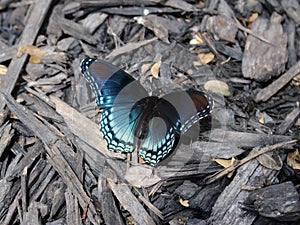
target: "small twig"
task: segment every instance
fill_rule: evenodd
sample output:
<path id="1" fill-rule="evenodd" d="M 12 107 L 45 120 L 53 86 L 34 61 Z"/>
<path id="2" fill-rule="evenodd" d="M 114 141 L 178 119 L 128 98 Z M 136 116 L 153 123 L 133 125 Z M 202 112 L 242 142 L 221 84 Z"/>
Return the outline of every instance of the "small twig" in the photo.
<path id="1" fill-rule="evenodd" d="M 237 19 L 237 18 L 233 16 L 234 21 L 235 19 L 236 24 L 239 29 L 244 31 L 244 32 L 248 33 L 262 41 L 269 44 L 273 46 L 275 46 L 275 45 L 263 37 L 254 33 L 253 31 L 243 26 L 242 25 Z"/>
<path id="2" fill-rule="evenodd" d="M 230 166 L 207 177 L 206 178 L 204 182 L 207 184 L 209 184 L 226 175 L 232 172 L 238 168 L 239 167 L 253 159 L 261 155 L 274 150 L 281 147 L 297 142 L 297 140 L 291 140 L 289 141 L 288 141 L 261 148 L 261 150 L 256 152 L 253 154 L 246 157 Z"/>
<path id="3" fill-rule="evenodd" d="M 21 188 L 22 196 L 21 200 L 22 202 L 21 207 L 22 205 L 23 218 L 25 218 L 25 215 L 27 211 L 28 204 L 27 200 L 28 196 L 28 173 L 27 171 L 28 169 L 26 165 L 25 168 L 24 167 L 23 172 L 21 176 Z"/>
<path id="4" fill-rule="evenodd" d="M 137 188 L 134 188 L 135 190 L 139 195 L 138 197 L 149 209 L 161 219 L 164 220 L 164 216 L 163 216 L 161 211 L 150 202 L 149 199 L 145 198 L 139 191 Z"/>

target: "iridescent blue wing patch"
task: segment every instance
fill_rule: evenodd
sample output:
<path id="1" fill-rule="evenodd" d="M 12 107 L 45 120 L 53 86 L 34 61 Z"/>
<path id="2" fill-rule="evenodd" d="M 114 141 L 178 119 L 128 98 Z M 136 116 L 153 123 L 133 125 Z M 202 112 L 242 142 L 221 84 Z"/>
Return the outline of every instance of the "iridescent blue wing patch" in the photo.
<path id="1" fill-rule="evenodd" d="M 131 103 L 135 101 L 135 95 L 140 96 L 148 95 L 144 88 L 130 75 L 123 70 L 118 68 L 110 63 L 97 59 L 85 58 L 81 63 L 81 71 L 84 76 L 89 83 L 96 97 L 96 101 L 97 105 L 103 108 L 112 107 L 117 96 L 119 97 L 118 104 L 124 104 Z M 126 91 L 129 96 L 119 93 L 126 87 L 128 87 L 128 85 L 131 85 L 131 91 Z"/>
<path id="2" fill-rule="evenodd" d="M 127 106 L 120 106 L 118 107 L 111 107 L 104 110 L 100 122 L 100 130 L 102 133 L 105 140 L 106 140 L 108 149 L 112 151 L 120 152 L 124 152 L 128 153 L 134 151 L 134 146 L 133 148 L 134 140 L 134 130 L 136 121 L 140 115 L 136 115 L 135 117 L 130 117 L 130 110 L 128 110 Z"/>

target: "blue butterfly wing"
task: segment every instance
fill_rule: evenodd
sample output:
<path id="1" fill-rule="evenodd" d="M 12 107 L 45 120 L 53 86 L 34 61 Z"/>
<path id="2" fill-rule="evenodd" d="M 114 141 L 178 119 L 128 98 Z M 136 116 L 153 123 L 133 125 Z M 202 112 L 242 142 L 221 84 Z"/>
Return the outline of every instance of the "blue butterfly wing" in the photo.
<path id="1" fill-rule="evenodd" d="M 202 92 L 191 89 L 186 91 L 176 91 L 166 95 L 161 98 L 153 97 L 149 97 L 146 91 L 139 82 L 134 79 L 131 75 L 107 62 L 88 58 L 81 62 L 81 70 L 96 96 L 96 103 L 104 109 L 100 122 L 100 129 L 106 142 L 109 150 L 121 152 L 133 152 L 137 142 L 136 132 L 143 128 L 139 127 L 143 119 L 148 116 L 147 125 L 147 132 L 139 147 L 139 156 L 143 158 L 148 164 L 154 165 L 163 159 L 177 146 L 180 134 L 185 133 L 190 127 L 201 119 L 209 114 L 213 106 L 212 102 L 209 97 Z M 155 102 L 154 108 L 150 108 L 146 106 L 150 100 Z"/>
<path id="2" fill-rule="evenodd" d="M 105 61 L 88 58 L 82 61 L 81 68 L 83 74 L 90 85 L 96 97 L 96 101 L 97 105 L 105 109 L 100 120 L 100 129 L 107 144 L 109 150 L 120 152 L 133 152 L 134 129 L 139 113 L 136 111 L 134 115 L 131 113 L 131 109 L 136 102 L 148 96 L 148 94 L 141 84 L 130 75 L 124 71 Z"/>
<path id="3" fill-rule="evenodd" d="M 145 139 L 142 140 L 142 144 L 138 149 L 139 156 L 145 160 L 148 164 L 154 165 L 167 156 L 174 148 L 177 144 L 178 131 L 172 125 L 178 123 L 179 115 L 172 105 L 163 99 L 147 96 L 142 99 L 132 106 L 131 109 L 126 106 L 118 105 L 118 104 L 113 107 L 105 109 L 100 120 L 100 131 L 104 134 L 104 138 L 107 142 L 109 150 L 124 152 L 131 152 L 135 150 L 136 142 L 138 138 L 134 133 L 142 127 L 138 127 L 141 121 L 145 118 L 145 114 L 150 114 L 151 119 L 145 124 L 142 126 L 147 126 L 149 131 L 147 133 Z M 158 100 L 154 107 L 155 109 L 150 110 L 148 104 L 150 99 L 157 99 Z"/>
<path id="4" fill-rule="evenodd" d="M 155 110 L 153 112 L 152 118 L 149 122 L 149 131 L 147 136 L 144 142 L 139 151 L 139 156 L 147 162 L 152 165 L 156 164 L 163 159 L 177 146 L 178 140 L 180 123 L 179 119 L 179 115 L 173 105 L 164 99 L 160 98 L 155 106 Z"/>
<path id="5" fill-rule="evenodd" d="M 96 101 L 97 105 L 103 108 L 112 107 L 117 97 L 118 99 L 118 104 L 128 104 L 135 103 L 136 97 L 148 95 L 144 88 L 130 75 L 123 70 L 107 62 L 98 59 L 86 58 L 81 63 L 81 71 L 84 76 L 89 83 L 96 97 Z M 124 92 L 123 88 L 127 88 L 126 93 Z"/>
<path id="6" fill-rule="evenodd" d="M 174 124 L 174 127 L 182 133 L 184 133 L 192 126 L 211 113 L 213 106 L 213 102 L 211 98 L 203 92 L 194 89 L 190 89 L 185 91 L 175 91 L 162 97 L 171 104 L 172 104 L 178 113 L 180 118 L 180 123 Z"/>
<path id="7" fill-rule="evenodd" d="M 177 134 L 175 130 L 171 127 L 167 126 L 158 119 L 157 118 L 150 121 L 149 126 L 150 130 L 146 139 L 139 151 L 139 156 L 144 160 L 151 165 L 155 165 L 156 164 L 167 156 L 177 145 Z"/>
<path id="8" fill-rule="evenodd" d="M 192 89 L 185 91 L 176 91 L 166 95 L 161 98 L 156 105 L 153 119 L 149 123 L 149 132 L 147 137 L 139 152 L 140 156 L 151 165 L 154 165 L 165 158 L 171 151 L 175 149 L 179 142 L 180 135 L 184 134 L 188 129 L 211 112 L 213 105 L 212 100 L 205 93 Z"/>
<path id="9" fill-rule="evenodd" d="M 103 111 L 102 116 L 100 122 L 100 130 L 102 133 L 105 140 L 106 140 L 108 149 L 112 151 L 121 152 L 132 152 L 134 149 L 133 145 L 134 143 L 134 131 L 137 118 L 138 119 L 139 115 L 132 116 L 130 110 L 125 106 L 121 106 L 117 107 L 113 107 L 109 108 Z"/>

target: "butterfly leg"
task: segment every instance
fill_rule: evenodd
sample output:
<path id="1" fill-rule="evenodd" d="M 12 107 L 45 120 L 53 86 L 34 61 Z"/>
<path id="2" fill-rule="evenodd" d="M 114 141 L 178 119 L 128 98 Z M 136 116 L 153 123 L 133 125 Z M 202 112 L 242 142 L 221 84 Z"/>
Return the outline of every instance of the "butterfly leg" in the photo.
<path id="1" fill-rule="evenodd" d="M 131 163 L 134 164 L 138 164 L 139 159 L 138 158 L 138 152 L 136 148 L 134 151 L 130 153 L 131 157 Z"/>
<path id="2" fill-rule="evenodd" d="M 127 160 L 126 166 L 126 170 L 128 170 L 131 164 L 136 165 L 137 165 L 139 160 L 137 152 L 137 150 L 132 151 L 134 152 L 128 153 L 127 154 L 127 158 L 126 162 Z"/>
<path id="3" fill-rule="evenodd" d="M 127 153 L 126 167 L 126 172 L 129 170 L 131 157 L 131 153 Z"/>

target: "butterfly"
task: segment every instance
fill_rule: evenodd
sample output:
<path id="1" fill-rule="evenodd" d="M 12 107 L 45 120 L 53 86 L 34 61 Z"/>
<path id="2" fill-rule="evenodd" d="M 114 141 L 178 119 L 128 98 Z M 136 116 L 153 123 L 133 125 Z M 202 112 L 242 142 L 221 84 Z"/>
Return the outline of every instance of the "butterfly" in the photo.
<path id="1" fill-rule="evenodd" d="M 121 69 L 103 60 L 90 58 L 86 58 L 81 63 L 81 71 L 96 96 L 96 102 L 99 107 L 104 109 L 100 121 L 100 129 L 107 144 L 107 148 L 112 151 L 130 153 L 136 150 L 139 156 L 150 165 L 154 165 L 162 160 L 173 150 L 177 147 L 181 136 L 191 127 L 200 120 L 210 114 L 213 107 L 213 102 L 205 93 L 194 89 L 182 90 L 177 90 L 165 95 L 161 97 L 155 96 L 150 96 L 144 87 L 133 77 Z"/>

